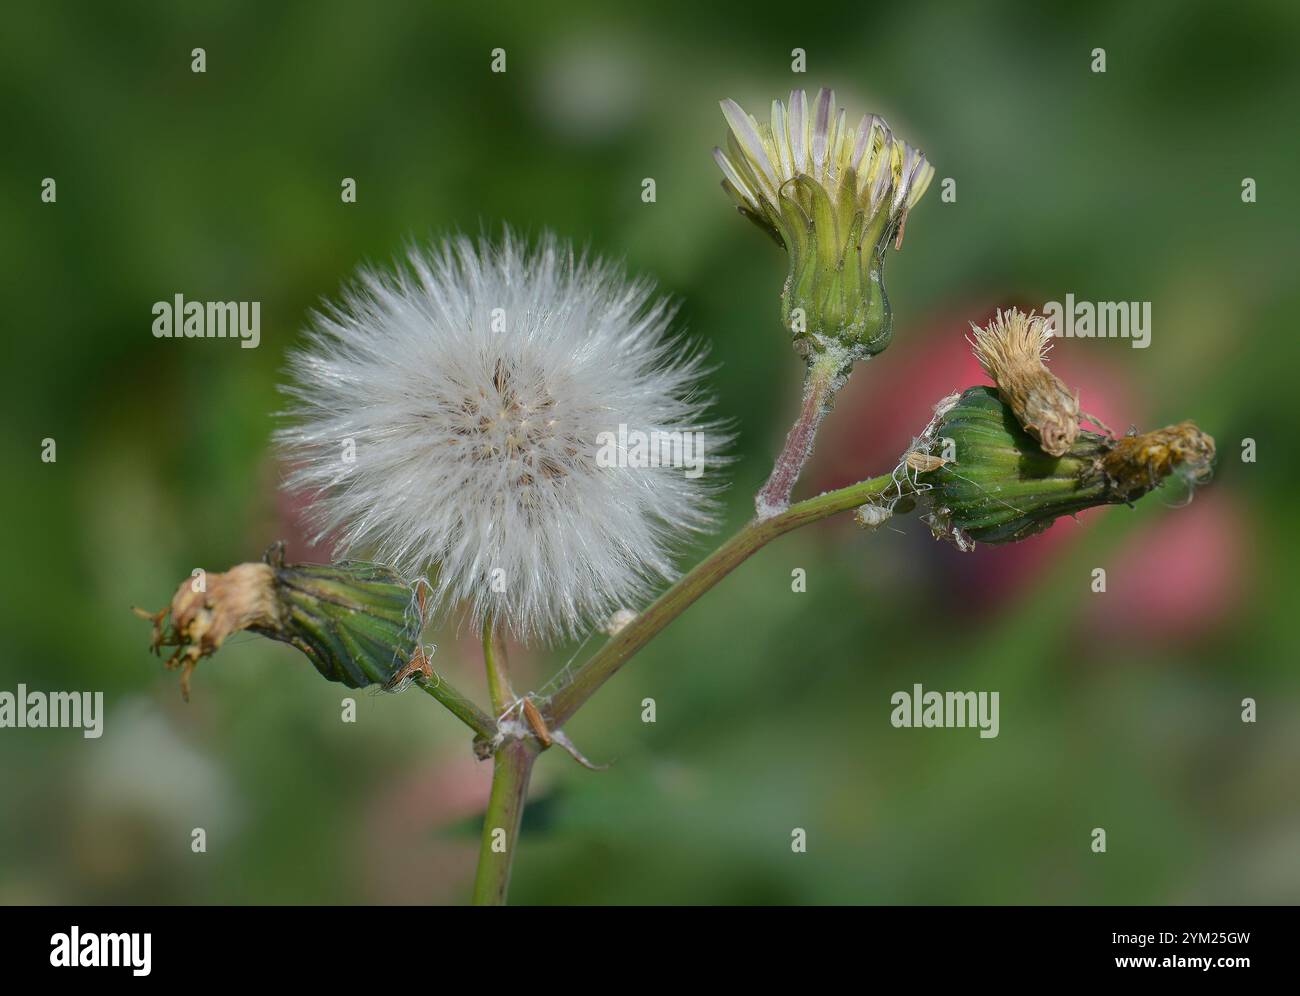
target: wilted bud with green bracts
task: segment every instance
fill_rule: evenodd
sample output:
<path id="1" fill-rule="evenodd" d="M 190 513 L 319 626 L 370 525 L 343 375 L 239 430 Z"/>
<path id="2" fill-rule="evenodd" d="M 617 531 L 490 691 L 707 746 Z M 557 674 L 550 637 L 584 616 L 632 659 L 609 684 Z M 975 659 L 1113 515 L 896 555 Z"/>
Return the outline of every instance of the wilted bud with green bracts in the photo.
<path id="1" fill-rule="evenodd" d="M 1000 309 L 995 319 L 983 327 L 971 324 L 974 353 L 997 386 L 999 397 L 1008 404 L 1020 425 L 1037 440 L 1047 455 L 1062 456 L 1069 450 L 1077 435 L 1080 412 L 1078 395 L 1048 369 L 1045 360 L 1052 338 L 1052 330 L 1046 319 L 1011 308 L 1004 314 Z"/>
<path id="2" fill-rule="evenodd" d="M 1080 430 L 1067 452 L 1052 457 L 1020 425 L 1013 412 L 991 387 L 975 387 L 940 404 L 935 418 L 906 460 L 933 509 L 927 520 L 937 536 L 949 539 L 965 551 L 978 542 L 995 544 L 1018 541 L 1045 530 L 1056 518 L 1095 506 L 1132 502 L 1160 485 L 1168 477 L 1175 474 L 1193 486 L 1209 481 L 1215 453 L 1214 440 L 1189 421 L 1147 433 L 1114 438 Z"/>
<path id="3" fill-rule="evenodd" d="M 851 130 L 844 109 L 836 111 L 833 90 L 822 89 L 811 110 L 803 90 L 790 93 L 789 107 L 773 100 L 770 123 L 757 121 L 730 99 L 720 105 L 730 127 L 727 152 L 715 148 L 714 157 L 726 178 L 722 184 L 744 213 L 788 249 L 791 264 L 783 296 L 783 320 L 803 353 L 844 352 L 848 363 L 875 355 L 887 346 L 892 333 L 891 315 L 882 275 L 885 253 L 891 241 L 900 248 L 907 215 L 923 195 L 935 172 L 922 153 L 895 137 L 882 118 L 868 114 Z"/>
<path id="4" fill-rule="evenodd" d="M 284 564 L 282 544 L 269 549 L 263 562 L 240 564 L 221 574 L 199 573 L 181 583 L 169 606 L 155 613 L 136 612 L 154 623 L 152 648 L 176 647 L 166 665 L 182 669 L 182 694 L 188 699 L 191 674 L 199 659 L 214 654 L 230 635 L 245 630 L 288 643 L 304 653 L 326 679 L 354 688 L 393 681 L 409 672 L 414 661 L 420 671 L 427 668 L 418 640 L 423 626 L 422 601 L 416 588 L 382 565 L 346 562 L 331 565 Z"/>

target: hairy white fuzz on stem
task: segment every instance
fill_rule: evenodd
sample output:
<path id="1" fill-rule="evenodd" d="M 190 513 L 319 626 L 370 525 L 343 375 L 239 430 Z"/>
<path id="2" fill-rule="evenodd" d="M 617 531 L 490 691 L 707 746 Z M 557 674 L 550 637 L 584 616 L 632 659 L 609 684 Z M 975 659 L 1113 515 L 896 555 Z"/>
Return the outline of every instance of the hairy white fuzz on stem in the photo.
<path id="1" fill-rule="evenodd" d="M 277 434 L 291 469 L 288 486 L 311 494 L 314 523 L 343 556 L 363 552 L 410 575 L 426 573 L 440 605 L 464 604 L 478 627 L 489 613 L 521 641 L 573 636 L 624 606 L 642 601 L 657 581 L 674 576 L 670 549 L 677 539 L 711 524 L 719 452 L 729 439 L 706 414 L 710 400 L 701 387 L 701 353 L 669 334 L 671 309 L 644 280 L 631 282 L 613 265 L 581 255 L 547 235 L 530 251 L 507 233 L 499 247 L 460 238 L 408 254 L 407 266 L 394 273 L 364 269 L 341 303 L 314 316 L 307 345 L 291 356 L 291 426 Z M 702 432 L 704 474 L 621 450 L 619 460 L 597 459 L 610 438 L 664 440 L 684 432 Z"/>

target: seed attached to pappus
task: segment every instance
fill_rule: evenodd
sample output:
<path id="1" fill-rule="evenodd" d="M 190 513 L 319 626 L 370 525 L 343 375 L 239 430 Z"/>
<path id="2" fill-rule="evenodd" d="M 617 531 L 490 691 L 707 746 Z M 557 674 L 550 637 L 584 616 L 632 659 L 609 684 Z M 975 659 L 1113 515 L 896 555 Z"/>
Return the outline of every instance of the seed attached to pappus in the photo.
<path id="1" fill-rule="evenodd" d="M 552 740 L 549 729 L 540 712 L 530 699 L 524 697 L 522 709 L 528 725 L 544 749 L 551 746 Z"/>

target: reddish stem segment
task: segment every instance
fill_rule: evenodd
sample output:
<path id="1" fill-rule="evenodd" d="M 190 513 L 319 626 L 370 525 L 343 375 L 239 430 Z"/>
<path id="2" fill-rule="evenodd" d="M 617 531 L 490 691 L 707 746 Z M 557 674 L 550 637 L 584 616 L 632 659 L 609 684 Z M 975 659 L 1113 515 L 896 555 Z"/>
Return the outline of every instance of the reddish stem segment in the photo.
<path id="1" fill-rule="evenodd" d="M 792 494 L 804 466 L 812 451 L 817 430 L 828 411 L 834 396 L 842 382 L 842 358 L 828 353 L 820 356 L 809 366 L 800 413 L 788 434 L 784 447 L 776 460 L 770 477 L 755 498 L 756 515 L 760 522 L 780 514 L 789 508 Z"/>

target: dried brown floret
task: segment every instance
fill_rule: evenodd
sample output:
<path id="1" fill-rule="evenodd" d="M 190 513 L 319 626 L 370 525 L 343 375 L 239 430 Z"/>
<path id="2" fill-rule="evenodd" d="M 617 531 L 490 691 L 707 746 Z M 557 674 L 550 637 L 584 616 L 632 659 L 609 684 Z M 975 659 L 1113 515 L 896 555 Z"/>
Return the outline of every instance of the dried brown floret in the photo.
<path id="1" fill-rule="evenodd" d="M 1004 312 L 999 310 L 995 319 L 982 329 L 972 323 L 974 350 L 983 367 L 996 384 L 1001 397 L 1027 432 L 1038 440 L 1045 453 L 1058 457 L 1066 453 L 1077 438 L 1080 413 L 1077 392 L 1072 392 L 1045 364 L 1045 355 L 1050 346 L 1052 331 L 1046 319 L 1031 312 L 1028 316 L 1014 308 Z"/>
<path id="2" fill-rule="evenodd" d="M 1117 439 L 1102 459 L 1102 468 L 1115 491 L 1125 499 L 1145 494 L 1170 475 L 1177 472 L 1193 485 L 1205 483 L 1212 474 L 1215 446 L 1214 439 L 1189 420 L 1144 434 L 1134 434 Z"/>
<path id="3" fill-rule="evenodd" d="M 176 647 L 166 663 L 168 669 L 182 668 L 181 687 L 183 696 L 188 700 L 191 674 L 198 661 L 215 653 L 229 635 L 251 628 L 279 630 L 281 626 L 281 605 L 276 595 L 274 571 L 270 564 L 252 562 L 236 565 L 226 572 L 195 576 L 182 581 L 168 606 L 154 614 L 135 608 L 136 614 L 153 622 L 151 649 L 158 653 L 163 645 Z M 170 628 L 163 624 L 170 612 Z"/>

